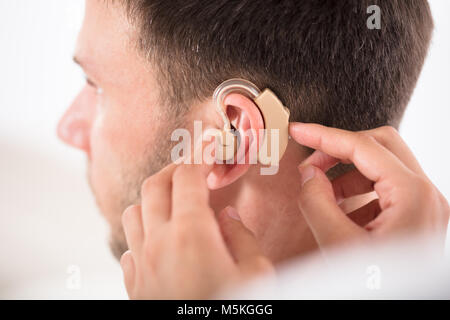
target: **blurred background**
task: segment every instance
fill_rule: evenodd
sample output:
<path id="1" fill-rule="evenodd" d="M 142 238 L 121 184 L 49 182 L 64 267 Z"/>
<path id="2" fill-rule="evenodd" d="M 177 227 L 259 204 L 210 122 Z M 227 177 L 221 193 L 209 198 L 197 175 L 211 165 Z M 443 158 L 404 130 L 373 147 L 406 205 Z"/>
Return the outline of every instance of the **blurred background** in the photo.
<path id="1" fill-rule="evenodd" d="M 77 34 L 82 21 L 84 6 L 84 0 L 0 0 L 0 44 L 1 48 L 0 71 L 0 248 L 0 298 L 65 299 L 126 298 L 120 267 L 109 251 L 107 225 L 100 216 L 86 181 L 84 154 L 66 146 L 56 138 L 56 123 L 85 81 L 81 72 L 71 61 Z M 446 0 L 431 0 L 430 4 L 435 21 L 434 37 L 424 69 L 404 118 L 400 132 L 419 160 L 428 176 L 448 199 L 450 194 L 450 152 L 449 148 L 450 92 L 450 17 L 450 2 Z"/>

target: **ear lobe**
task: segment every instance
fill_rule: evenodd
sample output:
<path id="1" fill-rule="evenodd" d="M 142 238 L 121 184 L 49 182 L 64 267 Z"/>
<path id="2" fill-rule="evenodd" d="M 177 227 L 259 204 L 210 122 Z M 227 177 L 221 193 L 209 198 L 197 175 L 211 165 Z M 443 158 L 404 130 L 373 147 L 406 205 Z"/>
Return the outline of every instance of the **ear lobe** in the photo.
<path id="1" fill-rule="evenodd" d="M 226 186 L 234 182 L 246 173 L 249 169 L 250 163 L 257 164 L 257 155 L 262 138 L 261 129 L 264 129 L 264 121 L 259 109 L 253 100 L 242 94 L 236 93 L 231 93 L 223 100 L 226 107 L 226 113 L 231 123 L 239 133 L 240 137 L 240 143 L 234 159 L 234 163 L 215 164 L 213 169 L 208 176 L 207 181 L 210 189 L 218 189 Z"/>

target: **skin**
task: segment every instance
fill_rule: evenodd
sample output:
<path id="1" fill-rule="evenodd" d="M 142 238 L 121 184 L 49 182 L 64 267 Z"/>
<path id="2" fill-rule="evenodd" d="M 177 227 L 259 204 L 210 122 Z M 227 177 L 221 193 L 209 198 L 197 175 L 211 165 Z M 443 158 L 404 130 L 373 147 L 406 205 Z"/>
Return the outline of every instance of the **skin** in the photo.
<path id="1" fill-rule="evenodd" d="M 161 117 L 155 107 L 157 100 L 155 94 L 148 94 L 155 85 L 153 77 L 149 76 L 143 63 L 127 44 L 130 40 L 130 26 L 124 23 L 125 18 L 120 10 L 109 9 L 97 1 L 87 1 L 85 19 L 78 38 L 75 54 L 75 60 L 83 69 L 88 80 L 60 121 L 58 128 L 58 135 L 63 141 L 85 152 L 88 160 L 88 178 L 101 211 L 111 226 L 113 251 L 120 251 L 124 249 L 119 212 L 138 199 L 136 188 L 142 181 L 138 173 L 143 172 L 150 174 L 160 169 L 163 164 L 156 156 L 147 161 L 148 145 L 158 146 L 155 141 L 158 133 L 165 133 L 159 123 Z"/>
<path id="2" fill-rule="evenodd" d="M 300 209 L 323 252 L 336 245 L 343 245 L 347 241 L 371 244 L 404 235 L 418 237 L 433 237 L 434 245 L 441 244 L 436 250 L 443 249 L 450 213 L 450 208 L 446 199 L 432 183 L 425 174 L 411 151 L 394 128 L 389 126 L 361 132 L 353 132 L 311 124 L 291 124 L 291 135 L 297 142 L 317 150 L 299 165 L 302 185 L 297 200 Z M 340 200 L 375 190 L 377 198 L 352 213 L 360 217 L 359 224 L 352 221 L 337 204 Z M 353 163 L 357 169 L 342 176 L 332 182 L 329 181 L 324 173 L 339 162 Z"/>
<path id="3" fill-rule="evenodd" d="M 202 120 L 204 127 L 222 128 L 221 118 L 216 112 L 211 100 L 193 102 L 183 118 L 176 119 L 167 112 L 168 107 L 161 102 L 156 67 L 144 59 L 142 54 L 134 49 L 135 29 L 128 21 L 121 4 L 95 0 L 87 0 L 85 19 L 78 39 L 75 57 L 89 80 L 63 116 L 58 126 L 58 134 L 62 140 L 86 153 L 88 164 L 88 177 L 100 210 L 111 227 L 111 247 L 117 258 L 133 245 L 128 233 L 125 240 L 126 217 L 142 215 L 147 202 L 172 199 L 173 194 L 160 197 L 148 188 L 141 188 L 146 178 L 157 176 L 170 164 L 170 134 L 176 128 L 184 127 L 192 131 L 193 120 Z M 201 223 L 171 223 L 179 219 L 171 219 L 160 228 L 168 233 L 158 232 L 135 240 L 148 243 L 141 248 L 153 248 L 156 243 L 161 243 L 157 255 L 150 250 L 135 251 L 137 255 L 146 255 L 146 259 L 139 259 L 128 252 L 124 257 L 126 276 L 130 269 L 141 275 L 137 282 L 132 282 L 126 277 L 127 287 L 131 289 L 131 297 L 160 297 L 156 292 L 160 290 L 164 297 L 205 297 L 222 288 L 224 279 L 240 281 L 267 269 L 267 262 L 276 263 L 317 249 L 327 243 L 320 234 L 325 234 L 313 218 L 315 210 L 307 211 L 308 201 L 300 205 L 295 201 L 303 189 L 319 176 L 319 172 L 302 188 L 301 177 L 308 176 L 297 170 L 297 165 L 309 156 L 308 150 L 291 139 L 281 163 L 279 172 L 273 176 L 260 176 L 260 165 L 213 165 L 205 175 L 185 181 L 184 189 L 195 190 L 201 179 L 205 179 L 209 201 L 201 206 L 209 213 L 198 212 Z M 258 130 L 261 126 L 261 117 L 252 101 L 240 94 L 230 94 L 225 101 L 228 115 L 233 125 L 242 132 L 251 129 Z M 173 292 L 180 284 L 176 279 L 169 281 L 170 274 L 175 274 L 184 262 L 190 274 L 185 276 L 198 276 L 197 271 L 219 270 L 209 274 L 210 278 L 196 292 L 188 284 L 185 291 Z M 157 275 L 159 287 L 144 286 L 148 261 L 170 267 L 171 272 Z M 180 255 L 184 244 L 194 253 L 200 248 L 216 254 L 212 257 L 206 254 L 198 255 L 199 260 L 189 264 L 186 256 Z M 418 227 L 440 225 L 418 214 L 414 219 L 395 220 L 402 227 L 401 221 L 414 221 Z M 320 169 L 323 163 L 330 165 L 331 159 L 316 154 L 313 159 L 318 159 L 314 166 Z M 321 148 L 310 141 L 299 138 L 291 131 L 291 135 L 304 146 Z M 244 243 L 243 248 L 252 248 L 252 254 L 239 254 L 239 246 L 232 243 Z M 355 185 L 348 179 L 332 183 L 345 191 L 343 185 Z M 376 212 L 371 209 L 369 215 L 357 214 L 359 225 Z M 227 206 L 235 207 L 234 214 L 218 214 Z M 231 215 L 239 218 L 239 223 L 225 226 Z M 434 197 L 432 208 L 445 206 Z M 260 263 L 248 263 L 249 267 L 241 268 L 241 262 L 246 260 Z M 429 197 L 436 193 L 426 192 L 425 204 L 431 203 Z M 161 212 L 171 217 L 175 208 Z M 434 190 L 429 184 L 420 184 L 426 190 Z M 336 159 L 340 155 L 322 149 Z M 123 213 L 132 204 L 134 209 L 130 210 L 133 214 Z M 355 159 L 347 157 L 343 161 L 358 163 Z M 207 248 L 197 246 L 200 242 L 211 246 Z M 205 233 L 211 237 L 211 243 L 205 240 Z M 170 182 L 179 175 L 168 175 Z M 173 204 L 180 207 L 184 202 L 178 201 Z M 250 149 L 250 144 L 245 144 L 246 151 Z M 426 183 L 426 178 L 416 180 Z M 188 189 L 189 182 L 195 185 Z M 331 209 L 332 198 L 328 198 Z M 211 219 L 213 213 L 219 217 Z"/>
<path id="4" fill-rule="evenodd" d="M 126 209 L 122 217 L 126 238 L 131 248 L 120 258 L 125 276 L 125 284 L 130 297 L 134 299 L 200 299 L 208 297 L 220 288 L 228 288 L 261 274 L 273 273 L 272 263 L 263 254 L 252 232 L 245 227 L 235 209 L 227 206 L 216 219 L 215 213 L 209 205 L 209 191 L 207 177 L 213 169 L 213 165 L 171 164 L 158 173 L 146 179 L 142 186 L 143 202 L 139 205 L 133 205 Z"/>
<path id="5" fill-rule="evenodd" d="M 411 152 L 395 130 L 389 126 L 362 132 L 351 132 L 312 124 L 292 123 L 290 127 L 290 134 L 297 142 L 318 150 L 300 164 L 301 186 L 297 191 L 298 205 L 323 253 L 327 254 L 330 248 L 351 243 L 363 244 L 369 250 L 382 241 L 405 234 L 412 236 L 420 235 L 437 237 L 440 243 L 444 243 L 450 212 L 449 204 L 426 176 Z M 273 272 L 269 261 L 260 251 L 256 240 L 240 221 L 238 212 L 228 206 L 217 221 L 208 202 L 209 194 L 207 176 L 212 168 L 207 166 L 183 165 L 176 166 L 172 164 L 157 174 L 147 179 L 142 186 L 143 201 L 141 206 L 133 206 L 124 211 L 123 222 L 130 249 L 122 256 L 121 264 L 128 293 L 132 299 L 166 298 L 185 299 L 209 298 L 235 284 L 241 284 L 256 276 Z M 351 197 L 369 191 L 375 191 L 379 198 L 357 210 L 356 214 L 367 221 L 360 225 L 351 220 L 337 204 L 340 199 Z M 324 173 L 339 162 L 353 163 L 358 170 L 347 174 L 331 183 Z"/>
<path id="6" fill-rule="evenodd" d="M 171 147 L 170 136 L 175 128 L 186 128 L 192 132 L 193 120 L 201 120 L 204 128 L 222 128 L 223 124 L 211 100 L 193 102 L 185 116 L 177 119 L 167 112 L 168 107 L 161 102 L 156 67 L 144 58 L 142 53 L 135 50 L 136 30 L 128 21 L 124 10 L 118 2 L 87 0 L 84 21 L 79 35 L 75 52 L 76 62 L 83 68 L 88 81 L 61 119 L 58 128 L 58 135 L 66 143 L 85 152 L 88 160 L 88 178 L 99 208 L 111 228 L 111 248 L 117 259 L 128 249 L 121 222 L 121 215 L 128 206 L 141 204 L 141 186 L 144 180 L 169 164 Z M 291 201 L 299 187 L 299 175 L 295 166 L 310 153 L 306 149 L 291 141 L 281 162 L 278 174 L 271 176 L 260 176 L 260 165 L 218 165 L 213 167 L 207 178 L 210 194 L 210 207 L 217 213 L 230 204 L 237 209 L 245 226 L 252 231 L 263 253 L 273 262 L 280 262 L 298 254 L 302 254 L 318 248 L 314 238 L 296 204 Z M 240 94 L 231 94 L 226 98 L 227 114 L 237 130 L 258 129 L 262 127 L 262 117 L 252 101 Z M 247 143 L 246 150 L 251 147 Z"/>

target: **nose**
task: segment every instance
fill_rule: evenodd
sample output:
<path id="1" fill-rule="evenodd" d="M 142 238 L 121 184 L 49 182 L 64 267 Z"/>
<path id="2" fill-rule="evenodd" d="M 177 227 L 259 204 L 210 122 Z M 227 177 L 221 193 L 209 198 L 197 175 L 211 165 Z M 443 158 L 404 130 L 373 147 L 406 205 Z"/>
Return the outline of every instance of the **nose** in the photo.
<path id="1" fill-rule="evenodd" d="M 62 117 L 58 123 L 57 132 L 60 139 L 66 143 L 87 153 L 89 153 L 90 145 L 90 132 L 95 110 L 95 102 L 88 92 L 87 88 L 84 88 L 78 95 Z"/>

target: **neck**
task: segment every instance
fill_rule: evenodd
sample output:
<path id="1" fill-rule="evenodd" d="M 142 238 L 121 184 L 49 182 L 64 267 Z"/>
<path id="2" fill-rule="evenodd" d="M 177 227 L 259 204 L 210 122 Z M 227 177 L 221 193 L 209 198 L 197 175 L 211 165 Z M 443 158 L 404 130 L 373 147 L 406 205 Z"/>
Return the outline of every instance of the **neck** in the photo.
<path id="1" fill-rule="evenodd" d="M 211 193 L 211 205 L 217 212 L 226 206 L 231 205 L 236 208 L 240 215 L 243 223 L 253 232 L 259 243 L 264 254 L 276 263 L 314 250 L 317 246 L 312 234 L 298 208 L 296 199 L 300 186 L 297 166 L 308 154 L 306 150 L 290 140 L 285 155 L 281 161 L 278 173 L 274 175 L 260 175 L 260 165 L 255 165 L 250 167 L 249 171 L 239 180 L 227 187 Z"/>

